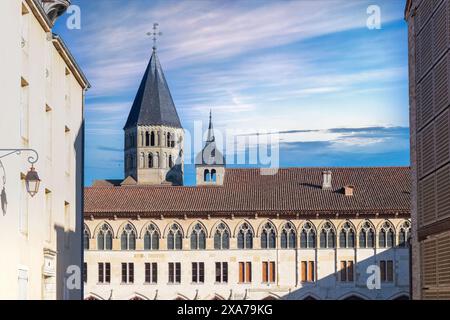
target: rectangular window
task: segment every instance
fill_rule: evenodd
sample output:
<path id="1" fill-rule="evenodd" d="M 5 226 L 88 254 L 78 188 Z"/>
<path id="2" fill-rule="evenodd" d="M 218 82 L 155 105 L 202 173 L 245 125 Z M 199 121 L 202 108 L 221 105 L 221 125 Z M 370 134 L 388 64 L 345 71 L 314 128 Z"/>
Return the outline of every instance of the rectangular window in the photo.
<path id="1" fill-rule="evenodd" d="M 204 267 L 204 263 L 202 262 L 193 262 L 192 265 L 192 282 L 195 283 L 204 283 L 204 271 L 205 273 Z"/>
<path id="2" fill-rule="evenodd" d="M 239 262 L 239 283 L 251 283 L 252 279 L 252 273 L 251 262 Z"/>
<path id="3" fill-rule="evenodd" d="M 340 277 L 340 281 L 343 282 L 353 282 L 354 278 L 354 266 L 353 261 L 341 261 Z"/>
<path id="4" fill-rule="evenodd" d="M 216 269 L 215 268 L 216 278 L 216 283 L 227 283 L 228 281 L 228 263 L 226 262 L 217 262 L 215 263 Z"/>
<path id="5" fill-rule="evenodd" d="M 86 283 L 87 283 L 87 263 L 84 263 L 83 266 L 83 282 Z"/>
<path id="6" fill-rule="evenodd" d="M 149 283 L 156 284 L 157 282 L 157 263 L 145 263 L 145 283 Z"/>
<path id="7" fill-rule="evenodd" d="M 173 284 L 177 284 L 181 283 L 181 263 L 177 263 L 169 263 L 169 283 Z"/>
<path id="8" fill-rule="evenodd" d="M 381 260 L 380 262 L 379 260 L 380 274 L 380 280 L 383 282 L 393 282 L 394 280 L 394 265 L 392 260 Z"/>
<path id="9" fill-rule="evenodd" d="M 134 283 L 134 263 L 123 263 L 121 264 L 122 268 L 122 283 Z"/>
<path id="10" fill-rule="evenodd" d="M 274 283 L 275 281 L 275 262 L 271 261 L 269 262 L 262 262 L 262 282 L 267 283 Z"/>
<path id="11" fill-rule="evenodd" d="M 314 261 L 301 261 L 301 281 L 304 282 L 314 282 L 315 280 L 315 265 Z"/>
<path id="12" fill-rule="evenodd" d="M 98 282 L 101 283 L 110 283 L 111 272 L 110 263 L 98 263 Z"/>

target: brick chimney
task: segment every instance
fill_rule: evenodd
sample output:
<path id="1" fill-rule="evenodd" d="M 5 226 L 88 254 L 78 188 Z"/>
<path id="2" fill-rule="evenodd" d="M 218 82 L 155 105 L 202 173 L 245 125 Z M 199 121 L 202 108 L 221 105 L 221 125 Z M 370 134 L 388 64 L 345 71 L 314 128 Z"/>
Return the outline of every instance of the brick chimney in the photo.
<path id="1" fill-rule="evenodd" d="M 354 186 L 352 185 L 348 185 L 344 186 L 344 192 L 345 196 L 353 196 L 354 192 Z"/>
<path id="2" fill-rule="evenodd" d="M 332 189 L 331 177 L 332 173 L 330 170 L 327 170 L 322 172 L 323 179 L 322 188 L 324 190 L 328 190 Z"/>

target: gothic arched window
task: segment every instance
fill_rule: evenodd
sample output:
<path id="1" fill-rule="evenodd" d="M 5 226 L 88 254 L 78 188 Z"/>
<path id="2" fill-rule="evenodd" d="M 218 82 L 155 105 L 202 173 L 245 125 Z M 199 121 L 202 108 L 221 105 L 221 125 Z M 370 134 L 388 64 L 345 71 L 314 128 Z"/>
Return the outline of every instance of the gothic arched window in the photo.
<path id="1" fill-rule="evenodd" d="M 108 224 L 104 223 L 101 227 L 98 232 L 97 239 L 97 249 L 100 250 L 112 250 L 112 240 L 113 234 L 111 228 Z"/>
<path id="2" fill-rule="evenodd" d="M 390 248 L 394 246 L 395 246 L 395 234 L 393 226 L 387 221 L 385 221 L 382 226 L 381 228 L 378 236 L 379 240 L 379 247 L 382 248 Z"/>
<path id="3" fill-rule="evenodd" d="M 276 234 L 275 229 L 272 223 L 268 222 L 263 226 L 261 233 L 261 248 L 266 249 L 272 249 L 276 248 Z"/>
<path id="4" fill-rule="evenodd" d="M 244 222 L 240 227 L 238 232 L 237 239 L 238 245 L 238 249 L 252 249 L 253 247 L 253 232 L 248 223 Z"/>
<path id="5" fill-rule="evenodd" d="M 124 228 L 121 235 L 121 250 L 135 250 L 136 242 L 136 235 L 135 230 L 130 223 L 127 223 Z"/>
<path id="6" fill-rule="evenodd" d="M 316 246 L 316 234 L 315 230 L 310 222 L 306 222 L 302 227 L 302 229 L 300 235 L 300 247 L 303 248 L 315 248 Z"/>
<path id="7" fill-rule="evenodd" d="M 373 248 L 375 244 L 375 232 L 373 226 L 367 221 L 365 221 L 360 230 L 359 235 L 359 247 L 362 248 Z"/>
<path id="8" fill-rule="evenodd" d="M 220 223 L 217 227 L 214 236 L 214 249 L 218 250 L 223 249 L 229 249 L 229 244 L 230 234 L 228 229 L 224 223 Z"/>
<path id="9" fill-rule="evenodd" d="M 89 230 L 88 230 L 86 225 L 84 226 L 83 241 L 84 249 L 87 250 L 89 250 L 89 244 L 90 234 Z"/>
<path id="10" fill-rule="evenodd" d="M 401 247 L 405 247 L 409 246 L 410 235 L 411 231 L 411 225 L 409 221 L 405 221 L 400 228 L 399 235 L 399 240 L 398 245 Z"/>
<path id="11" fill-rule="evenodd" d="M 206 233 L 204 229 L 200 223 L 197 223 L 194 227 L 191 233 L 191 249 L 194 250 L 202 250 L 206 249 Z"/>
<path id="12" fill-rule="evenodd" d="M 147 250 L 158 250 L 159 248 L 159 243 L 160 235 L 156 227 L 153 223 L 148 225 L 144 236 L 144 249 Z"/>
<path id="13" fill-rule="evenodd" d="M 289 222 L 287 222 L 283 227 L 282 229 L 280 238 L 281 248 L 286 249 L 291 249 L 296 248 L 296 234 L 294 226 Z"/>
<path id="14" fill-rule="evenodd" d="M 170 250 L 181 250 L 182 248 L 182 233 L 181 229 L 178 224 L 174 223 L 170 228 L 168 232 L 167 239 L 167 248 Z"/>
<path id="15" fill-rule="evenodd" d="M 320 248 L 335 248 L 336 238 L 335 232 L 331 223 L 330 222 L 326 222 L 322 227 L 320 234 Z"/>
<path id="16" fill-rule="evenodd" d="M 339 239 L 339 244 L 341 248 L 354 248 L 355 246 L 355 233 L 354 229 L 350 223 L 349 222 L 345 222 L 340 232 Z"/>

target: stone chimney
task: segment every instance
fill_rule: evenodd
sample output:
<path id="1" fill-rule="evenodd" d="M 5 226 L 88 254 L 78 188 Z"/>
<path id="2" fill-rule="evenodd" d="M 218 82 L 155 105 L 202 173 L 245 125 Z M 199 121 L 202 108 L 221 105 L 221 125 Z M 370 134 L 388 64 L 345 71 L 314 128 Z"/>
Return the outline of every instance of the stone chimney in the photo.
<path id="1" fill-rule="evenodd" d="M 331 180 L 332 172 L 329 170 L 327 170 L 322 172 L 323 179 L 322 188 L 324 190 L 328 190 L 332 189 L 332 185 Z"/>

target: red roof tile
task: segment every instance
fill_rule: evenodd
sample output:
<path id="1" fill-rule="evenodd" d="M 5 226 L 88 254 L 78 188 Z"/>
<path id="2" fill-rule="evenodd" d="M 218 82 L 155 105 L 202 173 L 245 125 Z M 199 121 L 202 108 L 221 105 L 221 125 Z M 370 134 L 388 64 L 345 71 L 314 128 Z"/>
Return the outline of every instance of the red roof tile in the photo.
<path id="1" fill-rule="evenodd" d="M 403 167 L 342 168 L 289 168 L 279 169 L 276 175 L 261 175 L 259 169 L 226 169 L 224 185 L 220 187 L 206 186 L 125 186 L 86 187 L 85 192 L 85 215 L 100 213 L 116 214 L 125 213 L 156 214 L 185 213 L 200 213 L 211 214 L 223 212 L 237 213 L 264 212 L 317 213 L 321 212 L 336 213 L 390 213 L 397 212 L 410 214 L 410 168 Z M 323 170 L 332 170 L 332 190 L 321 190 Z M 354 185 L 354 196 L 345 196 L 341 189 L 347 185 Z"/>

